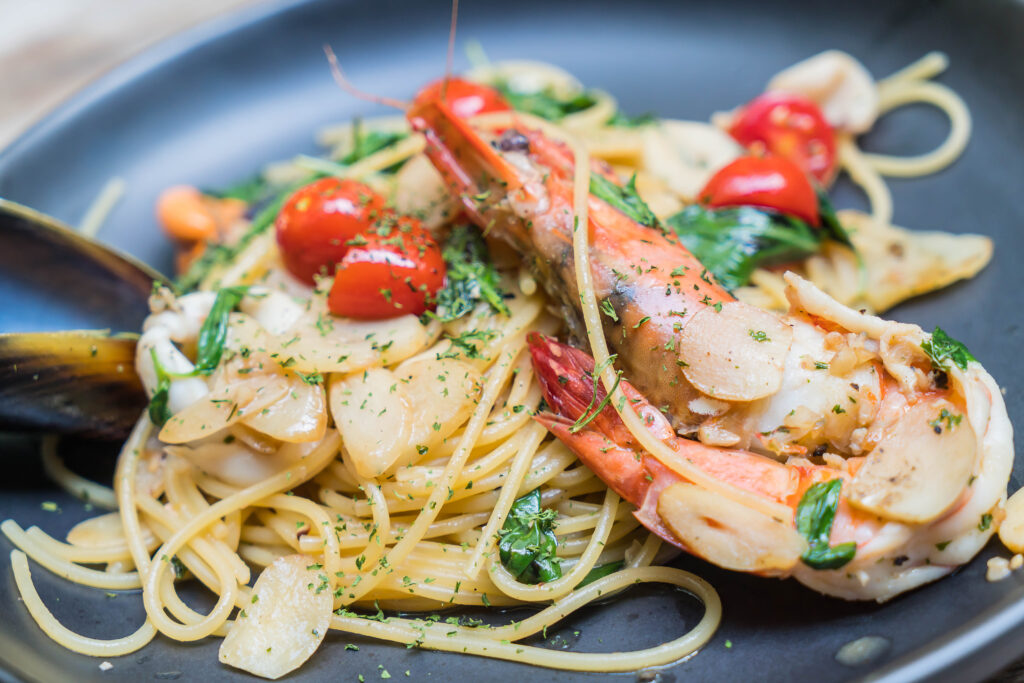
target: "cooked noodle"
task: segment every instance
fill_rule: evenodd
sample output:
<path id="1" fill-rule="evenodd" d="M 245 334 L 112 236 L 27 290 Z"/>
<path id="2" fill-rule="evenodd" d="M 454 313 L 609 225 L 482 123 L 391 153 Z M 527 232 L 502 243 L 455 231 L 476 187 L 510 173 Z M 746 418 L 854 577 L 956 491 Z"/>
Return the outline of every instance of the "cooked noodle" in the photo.
<path id="1" fill-rule="evenodd" d="M 524 342 L 528 331 L 559 332 L 561 323 L 548 314 L 534 275 L 523 269 L 504 274 L 511 316 L 498 317 L 479 305 L 469 319 L 443 325 L 432 321 L 415 328 L 416 339 L 387 339 L 406 350 L 393 359 L 380 350 L 372 360 L 331 372 L 324 384 L 332 396 L 334 384 L 379 368 L 397 371 L 417 362 L 438 362 L 455 348 L 450 338 L 468 331 L 486 331 L 477 354 L 460 360 L 473 385 L 439 444 L 375 477 L 365 477 L 353 463 L 339 426 L 306 443 L 286 443 L 239 422 L 217 433 L 223 444 L 239 444 L 281 466 L 256 482 L 233 480 L 202 459 L 220 445 L 209 437 L 180 446 L 161 442 L 144 414 L 120 452 L 112 491 L 72 474 L 57 457 L 55 439 L 46 440 L 43 463 L 61 486 L 95 505 L 119 509 L 119 518 L 76 530 L 64 544 L 34 527 L 25 531 L 9 519 L 0 528 L 18 549 L 11 555 L 17 587 L 34 619 L 51 638 L 69 649 L 92 656 L 113 657 L 135 652 L 158 633 L 183 642 L 228 633 L 256 600 L 250 580 L 280 558 L 298 553 L 307 556 L 333 598 L 330 628 L 377 639 L 578 671 L 627 671 L 674 662 L 696 651 L 712 637 L 722 615 L 718 594 L 703 579 L 678 569 L 654 566 L 662 542 L 639 525 L 623 501 L 530 417 L 539 407 L 542 394 Z M 774 519 L 790 518 L 789 508 L 710 476 L 654 437 L 618 390 L 591 276 L 588 210 L 592 150 L 599 150 L 643 175 L 643 133 L 610 131 L 606 123 L 619 109 L 611 95 L 592 90 L 593 106 L 566 116 L 560 126 L 519 112 L 478 116 L 472 123 L 488 129 L 524 124 L 566 144 L 574 156 L 574 264 L 589 346 L 613 406 L 639 444 L 694 484 Z M 687 633 L 654 648 L 595 656 L 518 644 L 600 597 L 637 583 L 663 583 L 683 589 L 704 603 L 704 617 Z M 875 222 L 890 224 L 893 202 L 882 175 L 919 176 L 947 166 L 961 153 L 970 133 L 970 116 L 962 100 L 946 87 L 925 81 L 945 68 L 944 56 L 931 55 L 877 85 L 882 112 L 912 102 L 927 102 L 943 110 L 951 120 L 950 136 L 934 151 L 908 159 L 863 153 L 850 135 L 839 138 L 838 163 L 867 194 Z M 141 589 L 147 618 L 134 634 L 106 641 L 75 634 L 59 624 L 33 588 L 27 557 L 73 582 L 108 590 Z M 517 497 L 539 488 L 543 506 L 557 511 L 558 554 L 566 570 L 560 578 L 537 584 L 522 583 L 501 563 L 495 541 Z M 273 285 L 282 265 L 271 231 L 255 236 L 228 262 L 213 268 L 201 281 L 201 291 L 239 285 Z M 423 155 L 425 137 L 414 133 L 348 166 L 304 157 L 274 169 L 285 178 L 307 170 L 383 184 L 382 171 Z M 454 606 L 510 606 L 525 604 L 545 607 L 516 625 L 480 629 L 426 618 L 365 618 L 346 608 L 430 612 Z M 175 580 L 188 573 L 216 595 L 216 604 L 204 615 L 187 606 L 176 593 Z M 575 88 L 572 77 L 553 67 L 515 65 L 560 88 Z M 769 271 L 756 271 L 751 282 L 776 299 L 783 297 L 780 277 Z M 116 187 L 103 194 L 84 226 L 97 226 L 116 199 Z M 341 151 L 355 133 L 348 125 L 327 131 L 323 140 Z M 595 568 L 617 561 L 624 567 L 582 587 L 578 585 Z M 645 178 L 670 207 L 685 200 Z M 324 295 L 310 291 L 306 309 Z M 427 406 L 411 416 L 428 421 Z"/>

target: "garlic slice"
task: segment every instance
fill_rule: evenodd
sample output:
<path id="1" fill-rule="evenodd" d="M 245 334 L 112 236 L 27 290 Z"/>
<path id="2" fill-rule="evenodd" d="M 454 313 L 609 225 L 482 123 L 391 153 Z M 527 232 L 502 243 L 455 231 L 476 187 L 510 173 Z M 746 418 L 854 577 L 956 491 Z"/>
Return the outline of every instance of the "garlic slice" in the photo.
<path id="1" fill-rule="evenodd" d="M 911 523 L 925 523 L 936 519 L 953 506 L 967 486 L 976 459 L 977 439 L 969 421 L 962 418 L 963 412 L 946 399 L 919 402 L 910 408 L 881 438 L 853 479 L 847 493 L 850 503 L 859 508 L 888 519 Z"/>
<path id="2" fill-rule="evenodd" d="M 311 557 L 297 554 L 279 558 L 261 573 L 253 588 L 251 604 L 237 617 L 219 649 L 220 662 L 268 679 L 276 679 L 298 668 L 316 651 L 328 631 L 333 604 L 333 598 L 319 564 Z"/>
<path id="3" fill-rule="evenodd" d="M 750 401 L 772 395 L 781 388 L 785 359 L 793 338 L 793 331 L 777 315 L 740 302 L 730 302 L 722 305 L 720 311 L 710 306 L 699 311 L 686 325 L 679 335 L 679 357 L 685 364 L 682 371 L 687 380 L 702 393 L 717 399 L 729 401 Z"/>
<path id="4" fill-rule="evenodd" d="M 658 500 L 658 514 L 677 537 L 695 554 L 718 566 L 731 570 L 755 572 L 784 572 L 794 567 L 806 548 L 806 542 L 792 527 L 745 506 L 687 483 L 678 483 L 665 488 Z"/>

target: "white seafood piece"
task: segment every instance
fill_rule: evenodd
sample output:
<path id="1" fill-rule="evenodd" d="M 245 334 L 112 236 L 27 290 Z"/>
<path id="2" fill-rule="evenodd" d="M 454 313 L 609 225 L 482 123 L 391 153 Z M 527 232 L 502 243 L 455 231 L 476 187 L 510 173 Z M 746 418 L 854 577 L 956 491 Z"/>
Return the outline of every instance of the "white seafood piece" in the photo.
<path id="1" fill-rule="evenodd" d="M 933 468 L 933 472 L 914 473 L 915 489 L 908 492 L 906 476 L 875 477 L 869 468 L 864 481 L 853 480 L 854 495 L 862 501 L 866 496 L 896 504 L 870 505 L 879 514 L 875 528 L 865 527 L 861 539 L 845 538 L 841 529 L 833 529 L 833 543 L 860 540 L 855 560 L 837 571 L 819 571 L 799 564 L 792 573 L 803 583 L 822 592 L 850 599 L 875 599 L 881 601 L 946 574 L 975 556 L 997 529 L 1014 455 L 1012 430 L 998 386 L 979 363 L 972 361 L 964 371 L 953 365 L 948 372 L 949 388 L 963 403 L 962 423 L 949 431 L 942 422 L 944 436 L 957 440 L 954 449 L 937 453 L 930 437 L 938 437 L 932 424 L 928 443 L 919 438 L 906 440 L 894 454 L 896 470 L 910 466 Z M 788 294 L 795 309 L 802 310 L 879 341 L 881 359 L 887 371 L 913 392 L 917 387 L 917 363 L 928 362 L 919 344 L 926 338 L 920 328 L 862 314 L 837 303 L 808 282 L 787 273 Z M 895 443 L 915 427 L 897 425 L 887 428 Z M 910 505 L 900 495 L 910 493 Z M 908 355 L 914 348 L 920 357 Z M 904 415 L 916 416 L 911 408 Z"/>
<path id="2" fill-rule="evenodd" d="M 172 373 L 168 394 L 168 408 L 172 414 L 179 412 L 206 396 L 209 390 L 205 380 L 199 377 L 176 377 L 172 375 L 186 375 L 194 371 L 194 365 L 178 348 L 171 339 L 168 328 L 161 326 L 153 326 L 142 334 L 136 346 L 136 370 L 148 395 L 152 396 L 158 389 L 158 380 L 153 358 L 154 351 L 157 360 L 168 373 Z"/>
<path id="3" fill-rule="evenodd" d="M 208 315 L 216 298 L 216 292 L 203 291 L 190 293 L 174 299 L 174 306 L 148 316 L 143 325 L 143 332 L 156 328 L 164 328 L 172 340 L 179 343 L 193 342 L 197 339 L 201 326 Z"/>
<path id="4" fill-rule="evenodd" d="M 879 98 L 875 83 L 871 75 L 860 62 L 847 53 L 837 50 L 827 50 L 791 66 L 775 75 L 768 84 L 767 91 L 780 91 L 803 95 L 817 103 L 828 121 L 835 128 L 855 134 L 863 133 L 870 129 L 879 114 Z"/>

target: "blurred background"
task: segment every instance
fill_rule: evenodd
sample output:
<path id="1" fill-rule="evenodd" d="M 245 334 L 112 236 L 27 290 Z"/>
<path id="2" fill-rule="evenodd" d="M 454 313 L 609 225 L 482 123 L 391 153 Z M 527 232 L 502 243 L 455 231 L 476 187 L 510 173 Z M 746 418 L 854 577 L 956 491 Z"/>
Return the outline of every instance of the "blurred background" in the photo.
<path id="1" fill-rule="evenodd" d="M 98 75 L 148 46 L 174 33 L 239 7 L 258 4 L 260 0 L 30 0 L 0 0 L 0 149 L 41 116 Z"/>

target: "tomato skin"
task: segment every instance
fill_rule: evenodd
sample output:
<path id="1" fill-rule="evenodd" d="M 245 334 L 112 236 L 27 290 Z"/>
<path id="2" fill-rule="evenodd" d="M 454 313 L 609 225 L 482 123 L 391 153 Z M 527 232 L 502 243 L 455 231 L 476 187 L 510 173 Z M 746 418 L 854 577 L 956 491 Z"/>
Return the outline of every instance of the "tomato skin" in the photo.
<path id="1" fill-rule="evenodd" d="M 778 157 L 759 157 L 749 156 L 739 158 L 722 168 L 711 177 L 699 195 L 701 203 L 712 208 L 719 208 L 735 206 L 754 206 L 778 211 L 798 218 L 814 226 L 819 224 L 818 197 L 808 178 L 798 166 L 786 159 Z"/>
<path id="2" fill-rule="evenodd" d="M 815 102 L 799 95 L 780 92 L 768 92 L 757 97 L 745 106 L 733 120 L 728 131 L 733 138 L 756 154 L 764 152 L 791 160 L 823 185 L 828 185 L 836 174 L 836 134 Z"/>
<path id="3" fill-rule="evenodd" d="M 480 114 L 512 110 L 509 105 L 497 90 L 491 87 L 456 77 L 448 78 L 446 89 L 443 78 L 433 81 L 418 92 L 414 100 L 414 105 L 441 99 L 443 94 L 446 102 L 455 114 L 461 118 L 468 118 Z"/>
<path id="4" fill-rule="evenodd" d="M 385 319 L 407 314 L 420 315 L 433 305 L 437 292 L 443 287 L 446 270 L 439 246 L 415 218 L 390 216 L 382 219 L 379 226 L 370 230 L 350 248 L 338 265 L 334 282 L 328 297 L 328 307 L 333 315 L 366 320 Z"/>
<path id="5" fill-rule="evenodd" d="M 314 275 L 321 273 L 330 275 L 336 263 L 342 260 L 349 249 L 349 243 L 371 227 L 386 205 L 384 198 L 362 183 L 334 178 L 323 178 L 299 189 L 286 201 L 275 222 L 276 237 L 286 267 L 293 276 L 310 285 L 315 284 Z"/>

